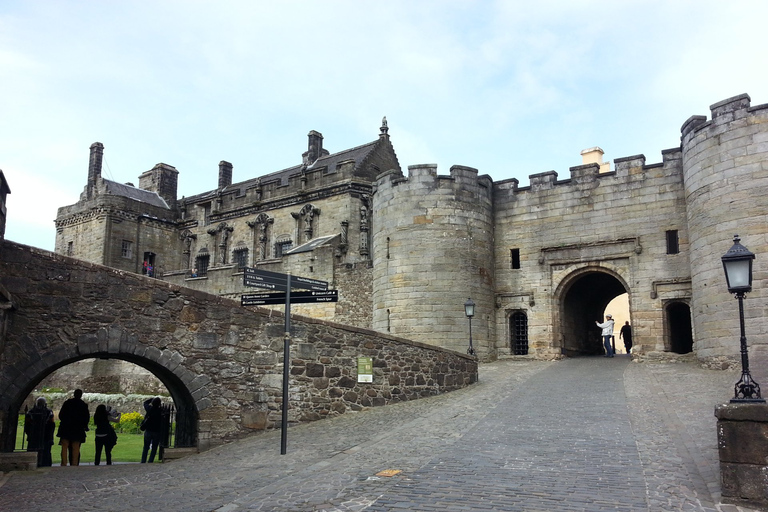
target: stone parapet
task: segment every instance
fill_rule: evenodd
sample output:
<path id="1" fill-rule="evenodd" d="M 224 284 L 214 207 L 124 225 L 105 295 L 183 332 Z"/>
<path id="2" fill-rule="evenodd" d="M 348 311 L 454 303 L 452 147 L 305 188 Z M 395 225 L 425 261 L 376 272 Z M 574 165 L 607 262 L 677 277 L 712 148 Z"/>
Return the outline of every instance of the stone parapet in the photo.
<path id="1" fill-rule="evenodd" d="M 764 511 L 768 505 L 768 442 L 768 405 L 752 403 L 729 403 L 716 406 L 718 444 L 722 490 L 722 498 L 724 502 L 758 508 Z"/>

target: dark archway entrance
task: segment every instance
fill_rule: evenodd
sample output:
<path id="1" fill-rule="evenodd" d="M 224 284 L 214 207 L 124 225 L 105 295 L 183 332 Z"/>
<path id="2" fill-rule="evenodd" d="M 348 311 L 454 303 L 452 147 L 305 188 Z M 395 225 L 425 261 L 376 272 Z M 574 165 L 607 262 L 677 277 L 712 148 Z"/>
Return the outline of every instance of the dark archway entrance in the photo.
<path id="1" fill-rule="evenodd" d="M 588 268 L 575 273 L 561 285 L 561 290 L 558 294 L 560 307 L 559 312 L 560 316 L 559 327 L 562 353 L 567 356 L 599 355 L 604 353 L 600 336 L 601 330 L 596 326 L 595 321 L 603 321 L 603 314 L 606 307 L 614 298 L 629 291 L 620 279 L 607 271 L 595 268 Z"/>
<path id="2" fill-rule="evenodd" d="M 198 414 L 193 396 L 181 380 L 171 371 L 159 364 L 143 357 L 126 354 L 119 355 L 97 352 L 79 357 L 63 360 L 39 372 L 36 377 L 20 384 L 19 389 L 11 401 L 3 431 L 8 435 L 1 435 L 3 452 L 13 451 L 15 445 L 17 424 L 16 419 L 20 411 L 22 412 L 24 400 L 33 392 L 43 379 L 58 369 L 78 361 L 89 358 L 113 359 L 121 359 L 145 368 L 157 377 L 167 389 L 172 399 L 176 410 L 175 429 L 175 447 L 189 447 L 197 445 L 197 436 Z"/>
<path id="3" fill-rule="evenodd" d="M 670 302 L 666 308 L 667 338 L 667 345 L 670 351 L 680 354 L 690 353 L 693 349 L 693 338 L 690 307 L 685 302 Z"/>

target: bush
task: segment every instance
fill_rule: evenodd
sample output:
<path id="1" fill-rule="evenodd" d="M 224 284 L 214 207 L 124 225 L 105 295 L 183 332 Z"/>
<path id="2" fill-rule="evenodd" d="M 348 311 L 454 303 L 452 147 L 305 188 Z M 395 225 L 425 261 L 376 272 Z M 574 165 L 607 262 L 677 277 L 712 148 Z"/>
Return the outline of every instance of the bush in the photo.
<path id="1" fill-rule="evenodd" d="M 140 432 L 139 426 L 143 420 L 144 416 L 137 412 L 131 412 L 127 413 L 122 413 L 120 421 L 115 427 L 115 431 L 123 433 L 130 433 L 135 434 Z"/>

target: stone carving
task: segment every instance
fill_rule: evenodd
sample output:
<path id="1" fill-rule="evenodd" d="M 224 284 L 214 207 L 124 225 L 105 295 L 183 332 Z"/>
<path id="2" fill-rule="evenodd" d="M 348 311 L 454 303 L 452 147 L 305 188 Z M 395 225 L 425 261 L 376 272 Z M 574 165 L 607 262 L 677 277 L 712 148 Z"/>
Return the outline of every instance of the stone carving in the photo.
<path id="1" fill-rule="evenodd" d="M 259 259 L 263 260 L 267 258 L 267 250 L 269 237 L 268 234 L 269 226 L 274 223 L 274 219 L 264 213 L 260 213 L 254 220 L 245 222 L 247 225 L 253 229 L 257 229 L 257 234 L 255 239 L 258 243 L 258 251 Z"/>

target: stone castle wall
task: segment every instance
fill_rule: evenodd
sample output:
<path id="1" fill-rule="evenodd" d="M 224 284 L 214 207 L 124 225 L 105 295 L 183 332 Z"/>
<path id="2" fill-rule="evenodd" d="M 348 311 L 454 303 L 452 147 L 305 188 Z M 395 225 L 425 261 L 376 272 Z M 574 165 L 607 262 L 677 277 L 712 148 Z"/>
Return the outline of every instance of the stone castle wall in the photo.
<path id="1" fill-rule="evenodd" d="M 478 353 L 486 359 L 495 357 L 493 338 L 493 260 L 494 230 L 492 214 L 492 181 L 486 176 L 479 177 L 476 169 L 460 166 L 451 167 L 450 176 L 438 176 L 436 165 L 410 166 L 407 180 L 399 173 L 384 173 L 377 181 L 373 201 L 375 211 L 373 237 L 373 329 L 460 351 L 466 351 L 468 346 L 468 322 L 464 310 L 464 304 L 470 296 L 476 304 L 478 313 L 473 320 L 472 331 Z"/>
<path id="2" fill-rule="evenodd" d="M 750 107 L 750 97 L 746 94 L 724 100 L 711 106 L 711 121 L 702 116 L 692 116 L 682 127 L 683 165 L 688 224 L 691 236 L 690 267 L 693 290 L 694 319 L 698 356 L 703 359 L 738 353 L 738 304 L 727 290 L 720 258 L 729 248 L 734 234 L 741 235 L 742 243 L 755 254 L 753 290 L 745 302 L 745 316 L 750 344 L 763 360 L 768 359 L 768 324 L 764 305 L 768 296 L 768 267 L 765 262 L 768 249 L 766 214 L 768 210 L 768 105 Z"/>
<path id="3" fill-rule="evenodd" d="M 684 283 L 688 275 L 687 247 L 688 242 L 680 151 L 664 151 L 662 164 L 646 165 L 644 155 L 616 159 L 614 171 L 601 174 L 596 163 L 571 168 L 571 178 L 558 181 L 556 172 L 532 175 L 530 187 L 518 188 L 516 179 L 496 184 L 495 204 L 497 303 L 499 307 L 496 342 L 498 347 L 509 347 L 509 313 L 523 310 L 528 316 L 532 354 L 547 358 L 559 354 L 569 328 L 559 326 L 564 314 L 563 297 L 574 278 L 589 272 L 604 272 L 615 277 L 631 296 L 631 317 L 637 349 L 647 351 L 664 350 L 663 302 L 670 299 L 688 299 L 691 289 Z M 680 250 L 679 254 L 666 254 L 666 230 L 678 230 Z M 514 249 L 520 250 L 520 269 L 512 269 L 509 252 Z M 602 311 L 585 311 L 580 314 L 591 314 L 590 321 L 601 319 Z"/>

